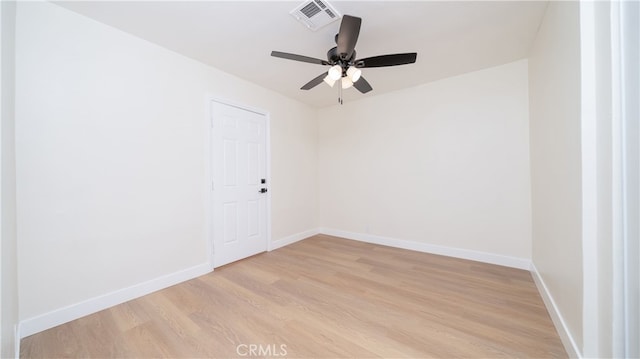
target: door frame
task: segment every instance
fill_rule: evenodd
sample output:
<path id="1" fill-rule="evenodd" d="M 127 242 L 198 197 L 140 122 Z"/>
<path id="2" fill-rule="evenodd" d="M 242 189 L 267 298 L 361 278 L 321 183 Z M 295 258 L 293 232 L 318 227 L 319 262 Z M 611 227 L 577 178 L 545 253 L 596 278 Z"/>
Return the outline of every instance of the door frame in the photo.
<path id="1" fill-rule="evenodd" d="M 267 187 L 271 190 L 271 154 L 270 131 L 270 113 L 264 110 L 218 97 L 209 93 L 205 97 L 206 115 L 203 127 L 203 132 L 205 137 L 204 156 L 205 181 L 204 185 L 205 201 L 204 205 L 206 218 L 204 231 L 206 239 L 206 243 L 207 259 L 211 270 L 213 271 L 215 266 L 214 259 L 215 244 L 213 234 L 213 198 L 212 189 L 213 181 L 212 154 L 213 141 L 212 134 L 213 130 L 212 123 L 213 119 L 212 102 L 234 107 L 264 116 L 265 120 L 265 137 L 266 175 Z M 266 192 L 266 251 L 271 250 L 271 234 L 272 230 L 271 219 L 271 191 Z"/>

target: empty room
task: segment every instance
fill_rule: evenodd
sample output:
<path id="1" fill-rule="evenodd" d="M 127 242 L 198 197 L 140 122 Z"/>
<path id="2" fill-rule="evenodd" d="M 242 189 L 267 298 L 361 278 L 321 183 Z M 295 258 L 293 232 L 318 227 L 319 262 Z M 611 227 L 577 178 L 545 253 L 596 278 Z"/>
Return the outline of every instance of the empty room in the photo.
<path id="1" fill-rule="evenodd" d="M 543 358 L 640 357 L 639 271 L 640 165 L 639 86 L 640 3 L 633 1 L 1 1 L 1 269 L 1 358 L 477 358 L 512 357 Z"/>

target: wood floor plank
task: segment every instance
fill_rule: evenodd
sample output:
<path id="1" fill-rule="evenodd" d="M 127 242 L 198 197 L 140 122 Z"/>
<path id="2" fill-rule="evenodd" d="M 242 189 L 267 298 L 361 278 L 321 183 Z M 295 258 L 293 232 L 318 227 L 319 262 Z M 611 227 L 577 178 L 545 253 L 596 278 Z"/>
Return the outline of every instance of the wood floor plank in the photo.
<path id="1" fill-rule="evenodd" d="M 120 332 L 124 332 L 135 327 L 143 324 L 152 319 L 147 313 L 143 306 L 141 306 L 139 301 L 130 301 L 109 309 Z"/>
<path id="2" fill-rule="evenodd" d="M 567 358 L 566 354 L 529 272 L 505 267 L 359 242 L 323 235 L 318 235 L 285 247 L 224 266 L 209 274 L 151 294 L 23 339 L 21 345 L 21 358 L 138 358 L 142 357 L 193 358 L 270 357 L 311 358 L 444 358 L 459 357 L 482 358 L 540 357 Z"/>

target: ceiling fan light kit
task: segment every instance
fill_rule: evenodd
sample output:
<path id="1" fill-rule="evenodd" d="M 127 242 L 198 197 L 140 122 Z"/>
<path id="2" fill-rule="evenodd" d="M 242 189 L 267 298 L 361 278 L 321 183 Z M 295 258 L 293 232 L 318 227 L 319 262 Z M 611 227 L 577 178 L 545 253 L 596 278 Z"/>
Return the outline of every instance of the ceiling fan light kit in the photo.
<path id="1" fill-rule="evenodd" d="M 361 18 L 348 15 L 343 15 L 339 31 L 335 38 L 337 46 L 330 49 L 327 53 L 327 61 L 300 55 L 276 51 L 272 51 L 271 56 L 298 61 L 331 66 L 327 72 L 320 75 L 301 87 L 302 90 L 309 90 L 324 81 L 332 88 L 337 80 L 341 80 L 338 102 L 342 105 L 342 89 L 354 87 L 360 92 L 364 94 L 373 89 L 363 76 L 360 68 L 379 67 L 387 67 L 415 63 L 418 53 L 406 53 L 383 55 L 360 59 L 356 59 L 355 46 L 357 42 L 362 22 Z"/>

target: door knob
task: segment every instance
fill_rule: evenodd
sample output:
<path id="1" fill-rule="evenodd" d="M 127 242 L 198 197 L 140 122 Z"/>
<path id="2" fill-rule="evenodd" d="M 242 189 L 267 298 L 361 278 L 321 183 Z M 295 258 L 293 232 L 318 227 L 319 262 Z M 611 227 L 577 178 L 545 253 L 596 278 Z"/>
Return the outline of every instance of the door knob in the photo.
<path id="1" fill-rule="evenodd" d="M 259 191 L 259 193 L 266 193 L 268 191 L 267 188 L 261 188 Z"/>

